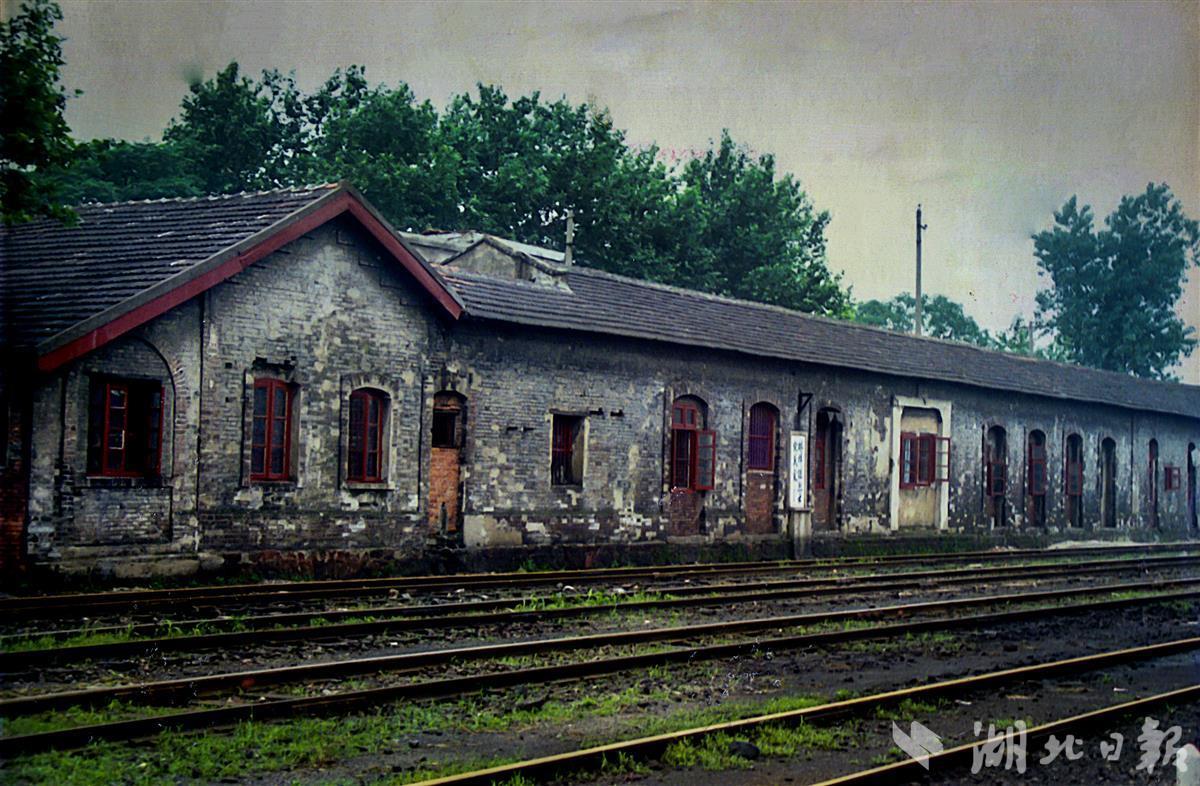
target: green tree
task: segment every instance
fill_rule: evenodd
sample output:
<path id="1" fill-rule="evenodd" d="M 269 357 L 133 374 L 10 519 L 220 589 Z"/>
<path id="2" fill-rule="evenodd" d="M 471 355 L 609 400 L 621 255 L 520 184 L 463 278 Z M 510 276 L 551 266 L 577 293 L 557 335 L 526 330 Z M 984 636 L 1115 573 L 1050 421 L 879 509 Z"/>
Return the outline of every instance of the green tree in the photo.
<path id="1" fill-rule="evenodd" d="M 25 0 L 16 14 L 6 22 L 0 22 L 0 176 L 0 209 L 5 223 L 15 223 L 43 215 L 69 220 L 73 214 L 61 204 L 54 190 L 54 184 L 41 175 L 45 169 L 62 164 L 69 159 L 74 146 L 63 114 L 68 96 L 60 80 L 60 72 L 64 62 L 61 50 L 63 38 L 54 33 L 54 24 L 62 19 L 61 9 L 51 0 Z"/>
<path id="2" fill-rule="evenodd" d="M 332 96 L 323 106 L 324 116 L 312 124 L 313 170 L 320 180 L 347 180 L 355 184 L 396 227 L 403 229 L 458 228 L 460 219 L 458 192 L 461 163 L 455 151 L 441 140 L 438 130 L 438 113 L 428 101 L 418 102 L 410 88 L 402 83 L 395 88 L 379 87 Z"/>
<path id="3" fill-rule="evenodd" d="M 1013 318 L 1008 328 L 997 332 L 992 337 L 992 346 L 999 351 L 1030 356 L 1039 355 L 1039 350 L 1035 343 L 1037 331 L 1034 323 L 1018 315 Z"/>
<path id="4" fill-rule="evenodd" d="M 265 169 L 275 181 L 292 185 L 307 185 L 329 178 L 330 163 L 320 156 L 336 143 L 329 142 L 323 152 L 316 148 L 325 140 L 330 120 L 336 117 L 343 118 L 355 111 L 361 103 L 372 95 L 362 66 L 353 65 L 343 70 L 337 68 L 321 87 L 311 94 L 305 95 L 297 88 L 293 74 L 285 75 L 276 70 L 263 71 L 259 91 L 269 103 L 272 123 L 277 130 L 278 141 L 275 147 L 268 151 Z"/>
<path id="5" fill-rule="evenodd" d="M 849 291 L 842 286 L 840 277 L 827 268 L 825 230 L 831 218 L 827 212 L 816 210 L 802 187 L 790 174 L 778 178 L 773 155 L 753 156 L 747 148 L 734 142 L 726 130 L 714 148 L 685 164 L 681 177 L 685 192 L 691 192 L 699 206 L 698 252 L 706 257 L 707 266 L 712 272 L 712 283 L 700 286 L 715 292 L 830 316 L 850 317 L 853 309 Z"/>
<path id="6" fill-rule="evenodd" d="M 66 204 L 200 196 L 205 193 L 203 183 L 174 145 L 148 142 L 133 143 L 109 139 L 79 144 L 68 162 L 46 171 L 45 176 Z"/>
<path id="7" fill-rule="evenodd" d="M 172 120 L 164 134 L 165 142 L 174 146 L 189 163 L 190 172 L 199 178 L 205 193 L 225 193 L 274 187 L 285 184 L 278 166 L 287 136 L 287 127 L 271 89 L 272 82 L 258 82 L 241 75 L 238 64 L 234 61 L 210 80 L 193 84 L 182 102 L 180 116 Z M 278 87 L 287 89 L 281 82 Z"/>
<path id="8" fill-rule="evenodd" d="M 401 229 L 476 229 L 533 244 L 562 248 L 568 211 L 575 215 L 577 258 L 583 263 L 622 274 L 834 316 L 847 316 L 852 308 L 849 293 L 825 263 L 825 232 L 830 216 L 816 209 L 794 177 L 777 175 L 773 156 L 754 156 L 725 133 L 713 148 L 674 170 L 662 164 L 657 147 L 632 148 L 607 112 L 588 103 L 543 100 L 537 92 L 511 100 L 499 87 L 478 85 L 477 95 L 457 94 L 441 115 L 429 101 L 419 101 L 407 84 L 369 86 L 361 66 L 336 71 L 318 90 L 305 95 L 291 76 L 269 69 L 258 80 L 243 76 L 235 62 L 210 79 L 193 85 L 160 143 L 131 144 L 108 140 L 87 144 L 70 164 L 58 167 L 48 179 L 76 200 L 105 200 L 218 193 L 346 179 L 358 186 L 392 223 Z"/>
<path id="9" fill-rule="evenodd" d="M 1196 264 L 1200 245 L 1200 226 L 1184 214 L 1182 207 L 1166 185 L 1150 183 L 1143 194 L 1124 197 L 1101 229 L 1095 229 L 1092 210 L 1072 196 L 1054 216 L 1054 227 L 1032 236 L 1040 275 L 1049 276 L 1052 286 L 1038 291 L 1036 320 L 1052 336 L 1055 352 L 1072 362 L 1143 377 L 1170 378 L 1170 369 L 1197 346 L 1193 328 L 1187 326 L 1175 311 L 1189 267 Z"/>
<path id="10" fill-rule="evenodd" d="M 458 226 L 475 228 L 528 243 L 559 248 L 563 246 L 567 210 L 573 211 L 577 230 L 576 249 L 579 259 L 612 272 L 664 281 L 678 282 L 677 253 L 683 246 L 673 206 L 678 184 L 657 160 L 657 149 L 634 150 L 606 112 L 586 103 L 574 105 L 563 99 L 546 103 L 537 93 L 511 100 L 498 86 L 478 85 L 478 97 L 466 93 L 454 97 L 440 122 L 440 135 L 460 160 Z"/>
<path id="11" fill-rule="evenodd" d="M 963 306 L 943 295 L 930 296 L 922 295 L 923 336 L 959 341 L 984 346 L 995 346 L 988 331 L 980 327 L 974 319 L 965 313 Z M 872 300 L 859 303 L 855 310 L 855 321 L 903 332 L 912 332 L 914 324 L 915 299 L 910 293 L 904 292 L 887 301 Z"/>
<path id="12" fill-rule="evenodd" d="M 268 69 L 256 80 L 240 75 L 238 63 L 231 63 L 212 79 L 194 84 L 182 102 L 179 116 L 172 120 L 161 143 L 134 143 L 101 139 L 80 146 L 72 158 L 51 170 L 46 177 L 71 201 L 135 199 L 222 193 L 290 185 L 305 185 L 330 177 L 328 164 L 319 159 L 315 146 L 323 138 L 330 116 L 349 114 L 368 91 L 362 67 L 336 70 L 320 88 L 307 96 L 298 89 L 292 76 Z"/>

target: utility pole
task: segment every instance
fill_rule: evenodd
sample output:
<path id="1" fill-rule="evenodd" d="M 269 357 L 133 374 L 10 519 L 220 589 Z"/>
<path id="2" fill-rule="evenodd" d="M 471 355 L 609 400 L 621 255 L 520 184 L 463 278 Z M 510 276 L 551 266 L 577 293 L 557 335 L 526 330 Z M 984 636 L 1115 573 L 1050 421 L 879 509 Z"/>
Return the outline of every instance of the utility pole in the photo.
<path id="1" fill-rule="evenodd" d="M 922 231 L 928 228 L 922 221 L 922 209 L 919 203 L 916 209 L 916 270 L 915 293 L 914 334 L 921 337 L 923 324 L 922 309 Z"/>

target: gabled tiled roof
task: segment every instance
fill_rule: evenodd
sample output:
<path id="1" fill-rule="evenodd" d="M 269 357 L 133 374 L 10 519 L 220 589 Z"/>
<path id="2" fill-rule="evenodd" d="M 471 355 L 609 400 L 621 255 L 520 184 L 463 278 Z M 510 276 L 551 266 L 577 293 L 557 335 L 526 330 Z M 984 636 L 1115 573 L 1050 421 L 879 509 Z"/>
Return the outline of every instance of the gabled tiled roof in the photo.
<path id="1" fill-rule="evenodd" d="M 3 299 L 0 345 L 21 350 L 36 350 L 42 362 L 51 349 L 66 359 L 93 348 L 230 275 L 295 236 L 348 211 L 373 233 L 454 316 L 462 307 L 420 255 L 412 253 L 355 190 L 341 183 L 311 187 L 190 199 L 174 199 L 86 205 L 76 208 L 78 223 L 68 226 L 49 219 L 0 229 L 0 295 Z"/>
<path id="2" fill-rule="evenodd" d="M 83 205 L 75 209 L 79 219 L 77 226 L 66 227 L 58 221 L 44 219 L 2 230 L 5 264 L 0 285 L 9 295 L 8 318 L 11 332 L 8 343 L 28 348 L 147 289 L 278 222 L 337 187 L 321 187 L 213 197 Z"/>
<path id="3" fill-rule="evenodd" d="M 1138 379 L 1130 376 L 1003 353 L 957 342 L 924 338 L 641 281 L 576 266 L 564 272 L 567 288 L 555 288 L 443 268 L 443 274 L 463 299 L 468 316 L 519 324 L 601 333 L 824 365 L 964 384 L 977 387 L 1200 417 L 1200 387 Z"/>

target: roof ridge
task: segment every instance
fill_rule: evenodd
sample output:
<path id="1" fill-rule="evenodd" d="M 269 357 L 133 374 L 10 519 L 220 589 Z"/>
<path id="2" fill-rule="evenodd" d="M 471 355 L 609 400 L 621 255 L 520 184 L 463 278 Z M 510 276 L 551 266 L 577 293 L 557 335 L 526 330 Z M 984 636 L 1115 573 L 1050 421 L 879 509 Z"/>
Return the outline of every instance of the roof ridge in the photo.
<path id="1" fill-rule="evenodd" d="M 576 264 L 571 271 L 618 280 L 680 294 L 697 296 L 701 298 L 750 307 L 761 310 L 778 312 L 807 319 L 812 319 L 843 326 L 933 343 L 939 343 L 954 346 L 963 346 L 984 351 L 1007 355 L 1011 354 L 996 350 L 991 350 L 965 341 L 929 336 L 918 336 L 885 327 L 807 312 L 782 306 L 725 295 L 705 292 L 655 281 L 627 276 Z"/>
<path id="2" fill-rule="evenodd" d="M 896 339 L 908 340 L 969 350 L 986 355 L 1047 366 L 1053 366 L 1073 372 L 1085 372 L 1109 378 L 1135 382 L 1139 384 L 1154 383 L 1158 386 L 1172 388 L 1200 389 L 1200 385 L 1139 377 L 1119 372 L 1006 351 L 982 346 L 964 341 L 930 336 L 918 336 L 884 327 L 800 311 L 786 307 L 706 292 L 624 275 L 577 264 L 565 269 L 566 276 L 579 274 L 623 282 L 638 286 L 711 301 L 749 307 L 756 310 L 774 312 L 835 325 L 839 328 L 873 332 Z M 468 274 L 468 278 L 477 277 L 485 279 L 497 278 L 486 274 Z"/>
<path id="3" fill-rule="evenodd" d="M 70 206 L 74 208 L 114 207 L 126 205 L 155 204 L 178 203 L 178 204 L 225 200 L 289 193 L 312 192 L 335 189 L 342 184 L 333 182 L 299 186 L 283 186 L 255 191 L 242 191 L 223 194 L 208 194 L 191 197 L 162 197 L 155 199 L 139 199 L 121 200 L 109 202 L 83 202 Z"/>

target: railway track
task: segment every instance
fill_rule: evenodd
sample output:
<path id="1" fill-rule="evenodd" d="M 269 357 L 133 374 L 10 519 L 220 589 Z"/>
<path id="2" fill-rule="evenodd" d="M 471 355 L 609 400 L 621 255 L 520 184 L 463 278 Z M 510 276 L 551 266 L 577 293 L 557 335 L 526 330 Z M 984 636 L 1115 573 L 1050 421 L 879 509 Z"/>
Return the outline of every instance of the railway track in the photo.
<path id="1" fill-rule="evenodd" d="M 1063 560 L 1082 556 L 1159 553 L 1169 551 L 1193 553 L 1200 549 L 1200 544 L 1192 542 L 1115 546 L 1102 546 L 1052 550 L 1033 549 L 916 556 L 909 555 L 818 560 L 659 566 L 647 568 L 613 568 L 525 573 L 475 574 L 230 585 L 157 590 L 139 590 L 0 598 L 0 617 L 10 621 L 50 617 L 67 618 L 119 612 L 190 608 L 222 605 L 307 600 L 469 587 L 473 589 L 510 589 L 555 585 L 570 581 L 573 585 L 640 580 L 658 581 L 667 578 L 701 578 L 792 572 L 803 569 L 830 570 L 877 566 L 889 567 L 916 564 L 1026 560 L 1039 557 Z"/>
<path id="2" fill-rule="evenodd" d="M 606 613 L 686 608 L 904 590 L 992 582 L 1085 576 L 1200 566 L 1195 556 L 1115 560 L 1057 565 L 912 572 L 858 576 L 833 582 L 810 579 L 743 584 L 664 587 L 655 591 L 663 597 L 626 602 L 522 609 L 537 604 L 537 597 L 423 606 L 400 606 L 354 611 L 273 615 L 237 620 L 206 619 L 172 624 L 177 629 L 186 625 L 213 629 L 225 624 L 246 628 L 236 631 L 152 637 L 105 643 L 0 652 L 0 674 L 35 665 L 71 661 L 137 657 L 152 653 L 189 652 L 291 641 L 315 641 L 395 632 L 544 622 Z M 61 635 L 112 632 L 154 632 L 161 629 L 156 623 L 139 626 L 83 629 L 57 632 Z M 7 644 L 20 638 L 6 636 L 0 643 Z M 290 627 L 279 627 L 289 622 L 308 623 Z M 586 600 L 585 594 L 565 598 Z M 336 619 L 356 619 L 361 620 L 337 623 Z"/>
<path id="3" fill-rule="evenodd" d="M 847 717 L 864 717 L 907 700 L 943 698 L 973 693 L 988 688 L 1099 670 L 1133 662 L 1152 660 L 1200 649 L 1200 638 L 1185 639 L 1008 669 L 833 702 L 802 709 L 759 716 L 597 746 L 423 781 L 415 786 L 486 786 L 520 777 L 529 780 L 561 779 L 578 772 L 599 770 L 606 762 L 623 758 L 643 760 L 658 758 L 672 745 L 718 734 L 738 736 L 773 725 L 793 725 Z M 1057 734 L 1075 733 L 1169 704 L 1200 702 L 1200 683 L 1043 724 L 1027 730 L 1028 739 L 1035 740 Z M 921 761 L 940 768 L 958 766 L 989 740 L 953 747 L 937 755 L 885 765 L 824 782 L 821 786 L 864 786 L 868 784 L 898 784 L 925 773 Z"/>
<path id="4" fill-rule="evenodd" d="M 581 679 L 653 666 L 704 661 L 763 651 L 781 651 L 871 639 L 886 639 L 927 632 L 968 628 L 1200 598 L 1200 587 L 1183 590 L 1057 606 L 1030 606 L 991 613 L 907 621 L 885 625 L 802 633 L 768 639 L 709 644 L 547 666 L 431 680 L 311 697 L 254 701 L 217 707 L 18 736 L 0 737 L 0 758 L 42 750 L 78 747 L 95 740 L 127 740 L 150 736 L 168 728 L 195 729 L 229 725 L 249 720 L 344 713 L 400 700 L 440 698 L 517 685 Z M 29 696 L 0 701 L 0 716 L 9 717 L 72 707 L 101 706 L 115 700 L 141 704 L 173 704 L 189 702 L 199 695 L 259 688 L 273 684 L 408 669 L 424 666 L 520 655 L 573 651 L 601 646 L 682 641 L 810 626 L 822 623 L 886 616 L 904 617 L 933 610 L 959 610 L 982 606 L 1054 600 L 1081 593 L 1077 590 L 1058 590 L 1049 592 L 999 596 L 724 623 L 459 648 L 214 675 L 195 678 Z M 1104 587 L 1107 593 L 1149 591 L 1200 582 L 1194 579 Z"/>

